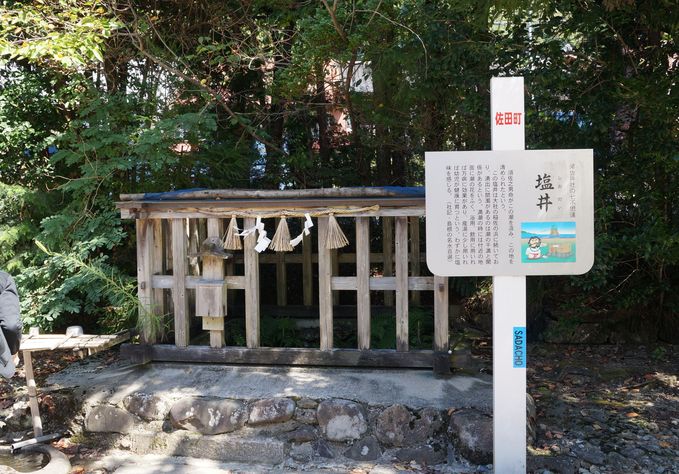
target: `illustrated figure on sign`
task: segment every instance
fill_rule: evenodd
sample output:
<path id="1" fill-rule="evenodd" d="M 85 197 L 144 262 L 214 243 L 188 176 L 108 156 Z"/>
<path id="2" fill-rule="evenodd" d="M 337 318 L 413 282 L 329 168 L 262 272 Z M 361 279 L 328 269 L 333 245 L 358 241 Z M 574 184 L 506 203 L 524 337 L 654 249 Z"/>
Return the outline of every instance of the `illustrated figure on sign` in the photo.
<path id="1" fill-rule="evenodd" d="M 527 259 L 532 260 L 536 260 L 542 258 L 542 254 L 541 247 L 542 243 L 540 238 L 534 236 L 529 238 L 528 242 L 528 246 L 526 250 L 526 255 Z"/>

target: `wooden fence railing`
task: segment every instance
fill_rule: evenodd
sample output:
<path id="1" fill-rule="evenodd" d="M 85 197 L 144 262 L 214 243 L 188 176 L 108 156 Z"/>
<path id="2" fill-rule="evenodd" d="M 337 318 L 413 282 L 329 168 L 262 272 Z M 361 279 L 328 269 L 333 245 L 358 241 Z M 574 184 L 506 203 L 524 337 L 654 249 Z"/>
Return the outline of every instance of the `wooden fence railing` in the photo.
<path id="1" fill-rule="evenodd" d="M 432 367 L 441 372 L 448 371 L 448 278 L 421 275 L 420 219 L 424 214 L 424 198 L 390 198 L 376 197 L 358 200 L 336 199 L 304 199 L 286 200 L 266 199 L 166 201 L 129 200 L 117 203 L 123 217 L 136 219 L 137 244 L 138 291 L 142 315 L 160 317 L 164 314 L 173 314 L 174 345 L 159 344 L 155 333 L 150 328 L 141 335 L 146 344 L 125 346 L 124 351 L 139 360 L 158 360 L 266 364 L 361 365 L 419 367 Z M 317 263 L 320 345 L 318 349 L 298 348 L 262 348 L 260 340 L 260 264 L 276 264 L 276 284 L 266 285 L 267 291 L 275 287 L 278 306 L 287 305 L 287 265 L 302 265 L 303 302 L 307 307 L 313 305 L 313 268 Z M 307 212 L 318 217 L 314 218 L 318 244 L 314 253 L 310 237 L 304 237 L 301 253 L 266 252 L 261 254 L 254 250 L 258 236 L 253 233 L 243 239 L 243 250 L 235 251 L 232 259 L 207 258 L 200 262 L 189 258 L 205 237 L 223 237 L 226 223 L 235 215 L 246 229 L 254 226 L 257 214 L 269 216 L 277 212 L 291 214 Z M 433 291 L 434 323 L 433 346 L 431 350 L 410 350 L 408 324 L 410 302 L 420 303 L 420 291 Z M 336 349 L 333 333 L 333 310 L 339 291 L 356 291 L 357 345 L 356 349 Z M 395 308 L 396 346 L 393 350 L 371 349 L 371 291 L 384 291 L 384 304 Z M 225 321 L 227 301 L 234 291 L 244 291 L 246 347 L 225 347 Z M 355 252 L 346 252 L 328 249 L 325 244 L 329 221 L 327 209 L 341 209 L 341 218 L 352 218 L 355 223 Z M 210 347 L 190 345 L 190 323 L 198 305 L 203 329 L 210 332 Z M 383 249 L 380 253 L 371 252 L 371 217 L 380 217 Z M 339 263 L 356 265 L 355 276 L 339 276 Z M 373 275 L 372 265 L 380 263 L 382 276 Z M 242 274 L 234 274 L 242 262 Z"/>

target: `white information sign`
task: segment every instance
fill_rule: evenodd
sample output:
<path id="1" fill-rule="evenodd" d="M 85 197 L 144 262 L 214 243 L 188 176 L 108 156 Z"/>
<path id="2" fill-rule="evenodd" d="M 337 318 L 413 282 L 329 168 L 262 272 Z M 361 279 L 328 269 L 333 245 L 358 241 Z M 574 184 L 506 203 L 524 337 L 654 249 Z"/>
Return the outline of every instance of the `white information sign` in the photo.
<path id="1" fill-rule="evenodd" d="M 433 274 L 443 276 L 560 275 L 585 273 L 592 267 L 594 255 L 593 208 L 593 161 L 592 150 L 505 150 L 501 151 L 426 152 L 426 196 L 427 264 Z"/>

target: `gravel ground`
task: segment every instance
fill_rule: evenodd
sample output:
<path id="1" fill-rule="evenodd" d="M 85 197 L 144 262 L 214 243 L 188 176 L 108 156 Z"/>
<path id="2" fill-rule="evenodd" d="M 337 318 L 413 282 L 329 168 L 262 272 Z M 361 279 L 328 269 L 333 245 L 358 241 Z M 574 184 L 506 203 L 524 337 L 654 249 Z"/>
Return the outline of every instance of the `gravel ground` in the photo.
<path id="1" fill-rule="evenodd" d="M 539 473 L 553 472 L 572 473 L 679 473 L 679 347 L 670 345 L 642 346 L 574 346 L 536 345 L 529 349 L 528 378 L 529 392 L 535 400 L 537 429 L 534 447 L 529 450 L 529 471 Z"/>

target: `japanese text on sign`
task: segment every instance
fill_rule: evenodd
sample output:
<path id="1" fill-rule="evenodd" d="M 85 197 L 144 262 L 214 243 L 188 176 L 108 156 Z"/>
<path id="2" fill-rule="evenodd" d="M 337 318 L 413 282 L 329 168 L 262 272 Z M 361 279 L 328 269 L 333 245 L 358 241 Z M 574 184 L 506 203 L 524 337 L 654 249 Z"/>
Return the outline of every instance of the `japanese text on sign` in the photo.
<path id="1" fill-rule="evenodd" d="M 426 161 L 428 262 L 432 253 L 430 242 L 437 251 L 431 260 L 430 269 L 437 275 L 562 274 L 578 274 L 588 270 L 593 260 L 592 167 L 591 150 L 558 150 L 554 151 L 443 152 L 427 153 Z"/>

